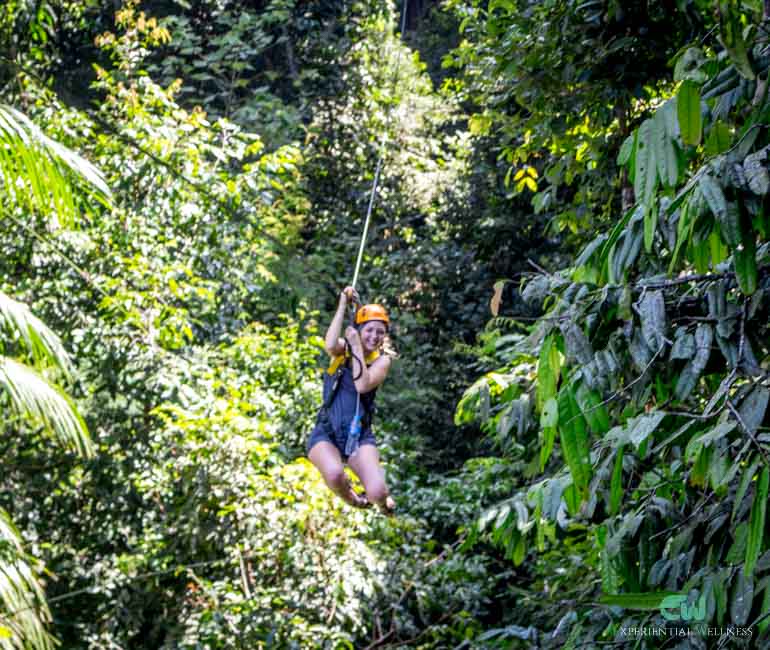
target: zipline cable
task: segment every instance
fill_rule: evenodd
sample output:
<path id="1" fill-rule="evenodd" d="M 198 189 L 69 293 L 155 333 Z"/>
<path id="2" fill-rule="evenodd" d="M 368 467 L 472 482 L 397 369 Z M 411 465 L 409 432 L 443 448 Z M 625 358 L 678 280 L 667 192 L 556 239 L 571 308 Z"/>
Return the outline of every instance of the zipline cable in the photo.
<path id="1" fill-rule="evenodd" d="M 387 140 L 387 136 L 392 116 L 392 103 L 388 108 L 387 114 L 386 127 L 383 132 L 378 153 L 378 159 L 369 198 L 368 206 L 359 248 L 351 286 L 355 289 L 358 279 L 361 265 L 367 236 L 374 205 L 375 197 L 383 164 Z M 392 94 L 395 95 L 396 88 L 401 60 L 401 50 L 399 47 L 392 83 Z M 404 0 L 401 19 L 400 34 L 400 41 L 403 37 L 405 32 L 408 4 L 408 0 Z"/>
<path id="2" fill-rule="evenodd" d="M 370 193 L 366 215 L 351 286 L 355 289 L 358 279 L 373 209 L 377 189 L 385 155 L 388 131 L 391 125 L 392 113 L 392 102 L 388 107 L 385 127 L 381 138 L 373 182 Z M 346 454 L 350 449 L 354 455 L 357 446 L 361 427 L 360 404 L 360 393 L 356 390 L 356 406 L 349 436 L 349 442 L 346 446 Z M 402 55 L 402 51 L 399 47 L 392 82 L 392 95 L 395 96 Z M 408 6 L 408 0 L 404 0 L 402 11 L 399 43 L 403 38 L 405 31 Z M 361 374 L 363 372 L 364 360 L 358 359 L 351 349 L 351 354 L 359 364 Z M 351 314 L 353 323 L 355 324 L 355 305 L 351 305 Z"/>

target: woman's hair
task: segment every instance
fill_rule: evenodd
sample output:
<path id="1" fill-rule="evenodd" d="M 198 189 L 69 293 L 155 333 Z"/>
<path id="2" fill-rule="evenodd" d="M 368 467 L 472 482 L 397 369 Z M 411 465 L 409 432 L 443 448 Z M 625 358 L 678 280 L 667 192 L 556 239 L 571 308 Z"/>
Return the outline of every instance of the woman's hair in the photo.
<path id="1" fill-rule="evenodd" d="M 393 358 L 398 358 L 398 354 L 396 350 L 390 337 L 389 333 L 386 333 L 381 346 L 383 353 Z"/>

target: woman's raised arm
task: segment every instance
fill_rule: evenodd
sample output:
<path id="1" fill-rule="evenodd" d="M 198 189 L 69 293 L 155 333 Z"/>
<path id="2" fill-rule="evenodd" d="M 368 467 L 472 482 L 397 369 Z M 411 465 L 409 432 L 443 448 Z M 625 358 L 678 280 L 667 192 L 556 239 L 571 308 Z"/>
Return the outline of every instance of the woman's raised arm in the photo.
<path id="1" fill-rule="evenodd" d="M 341 338 L 342 328 L 345 316 L 345 312 L 350 298 L 355 303 L 360 301 L 357 291 L 348 285 L 340 294 L 337 309 L 331 323 L 328 328 L 325 337 L 325 349 L 330 356 L 335 357 L 344 354 L 345 348 L 345 340 Z"/>

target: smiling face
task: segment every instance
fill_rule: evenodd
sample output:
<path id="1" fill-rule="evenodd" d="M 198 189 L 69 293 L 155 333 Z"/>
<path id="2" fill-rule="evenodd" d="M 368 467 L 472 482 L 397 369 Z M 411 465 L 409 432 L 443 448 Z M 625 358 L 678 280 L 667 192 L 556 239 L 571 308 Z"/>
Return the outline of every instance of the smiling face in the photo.
<path id="1" fill-rule="evenodd" d="M 360 336 L 364 350 L 368 354 L 375 350 L 379 349 L 383 342 L 387 333 L 387 326 L 381 321 L 368 321 L 360 328 Z"/>

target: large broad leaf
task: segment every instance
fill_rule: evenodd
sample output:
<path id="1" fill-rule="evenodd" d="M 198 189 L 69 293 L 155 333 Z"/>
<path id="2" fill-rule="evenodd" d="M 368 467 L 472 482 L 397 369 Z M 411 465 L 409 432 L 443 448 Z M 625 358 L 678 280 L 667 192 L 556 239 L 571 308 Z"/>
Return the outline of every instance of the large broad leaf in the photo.
<path id="1" fill-rule="evenodd" d="M 650 349 L 654 351 L 659 351 L 665 344 L 668 324 L 667 323 L 665 303 L 662 290 L 647 291 L 641 301 L 639 308 L 641 318 L 642 334 L 645 342 Z"/>
<path id="2" fill-rule="evenodd" d="M 731 517 L 731 521 L 734 522 L 739 510 L 744 497 L 746 494 L 753 480 L 753 478 L 760 464 L 760 460 L 756 460 L 743 471 L 734 499 Z"/>
<path id="3" fill-rule="evenodd" d="M 708 133 L 705 145 L 706 155 L 713 156 L 719 154 L 727 150 L 732 145 L 732 139 L 730 127 L 725 123 L 721 121 L 713 123 Z"/>
<path id="4" fill-rule="evenodd" d="M 690 394 L 697 384 L 699 378 L 706 366 L 711 353 L 711 347 L 713 340 L 713 331 L 710 325 L 702 323 L 697 326 L 695 337 L 695 341 L 696 349 L 695 356 L 688 362 L 678 378 L 675 388 L 675 394 L 678 400 L 685 400 Z"/>
<path id="5" fill-rule="evenodd" d="M 542 342 L 538 362 L 537 405 L 542 415 L 545 404 L 550 400 L 556 396 L 560 370 L 561 356 L 557 347 L 554 335 L 549 335 Z"/>
<path id="6" fill-rule="evenodd" d="M 670 100 L 658 109 L 653 118 L 652 138 L 654 149 L 654 156 L 660 180 L 665 187 L 676 187 L 679 174 L 679 165 L 675 142 L 676 134 L 676 122 L 672 119 L 675 114 L 675 102 Z"/>
<path id="7" fill-rule="evenodd" d="M 698 85 L 689 80 L 682 83 L 677 96 L 677 113 L 682 141 L 686 144 L 696 146 L 701 143 L 702 127 L 701 107 L 700 104 L 701 100 Z"/>
<path id="8" fill-rule="evenodd" d="M 746 156 L 743 163 L 743 168 L 746 179 L 750 189 L 756 194 L 762 196 L 766 195 L 770 189 L 770 174 L 766 167 L 768 147 L 765 147 L 760 150 Z"/>
<path id="9" fill-rule="evenodd" d="M 610 488 L 610 496 L 609 511 L 612 516 L 619 512 L 622 501 L 623 493 L 623 484 L 622 480 L 623 474 L 623 467 L 624 445 L 621 444 L 617 449 L 615 462 L 611 479 Z"/>
<path id="10" fill-rule="evenodd" d="M 734 268 L 741 291 L 746 295 L 751 295 L 756 291 L 758 284 L 758 269 L 756 259 L 756 242 L 753 230 L 741 231 L 741 245 L 737 246 L 733 253 Z"/>
<path id="11" fill-rule="evenodd" d="M 730 613 L 733 624 L 740 626 L 745 625 L 748 621 L 749 615 L 752 608 L 754 593 L 754 586 L 753 577 L 749 575 L 742 569 L 738 573 L 734 582 L 732 596 L 730 604 Z"/>
<path id="12" fill-rule="evenodd" d="M 562 451 L 573 479 L 573 484 L 580 499 L 587 499 L 588 487 L 592 473 L 590 458 L 589 440 L 585 420 L 576 401 L 571 387 L 567 386 L 559 392 L 559 433 Z"/>
<path id="13" fill-rule="evenodd" d="M 625 424 L 614 427 L 607 433 L 606 441 L 613 442 L 617 445 L 624 445 L 630 443 L 637 448 L 656 430 L 664 418 L 666 413 L 659 411 L 654 411 L 650 413 L 645 413 L 629 419 Z"/>
<path id="14" fill-rule="evenodd" d="M 747 576 L 751 576 L 762 549 L 768 493 L 768 489 L 770 481 L 770 470 L 764 466 L 757 484 L 749 522 L 749 530 L 747 540 L 744 571 Z"/>
<path id="15" fill-rule="evenodd" d="M 770 389 L 762 385 L 756 385 L 743 400 L 739 408 L 742 423 L 752 435 L 756 433 L 764 418 L 770 396 Z"/>
<path id="16" fill-rule="evenodd" d="M 656 188 L 658 179 L 658 173 L 655 156 L 655 146 L 656 128 L 655 123 L 651 118 L 641 124 L 638 131 L 635 161 L 635 169 L 634 188 L 636 200 L 645 205 L 649 205 Z"/>
<path id="17" fill-rule="evenodd" d="M 657 227 L 658 215 L 658 211 L 653 204 L 647 206 L 644 218 L 644 232 L 643 232 L 645 251 L 646 253 L 651 254 L 655 231 Z"/>
<path id="18" fill-rule="evenodd" d="M 632 158 L 635 154 L 636 137 L 636 133 L 633 133 L 627 137 L 622 144 L 617 157 L 617 164 L 620 166 L 626 165 Z"/>
<path id="19" fill-rule="evenodd" d="M 12 406 L 16 412 L 40 422 L 61 444 L 84 456 L 93 456 L 93 449 L 85 423 L 68 396 L 31 369 L 13 360 L 0 356 L 0 389 L 4 389 L 10 397 Z"/>
<path id="20" fill-rule="evenodd" d="M 591 389 L 582 382 L 577 386 L 575 393 L 576 400 L 589 426 L 593 432 L 599 435 L 603 435 L 609 428 L 609 415 L 600 394 L 596 391 Z"/>
<path id="21" fill-rule="evenodd" d="M 685 81 L 689 80 L 699 83 L 706 81 L 706 73 L 701 68 L 706 61 L 706 57 L 701 49 L 696 47 L 690 47 L 677 60 L 674 70 L 674 81 Z"/>
<path id="22" fill-rule="evenodd" d="M 726 220 L 727 210 L 727 202 L 721 187 L 713 175 L 709 173 L 706 173 L 701 176 L 699 185 L 701 194 L 705 200 L 710 210 L 721 224 Z M 731 244 L 730 233 L 724 233 L 727 241 Z M 733 245 L 738 244 L 735 239 Z"/>

